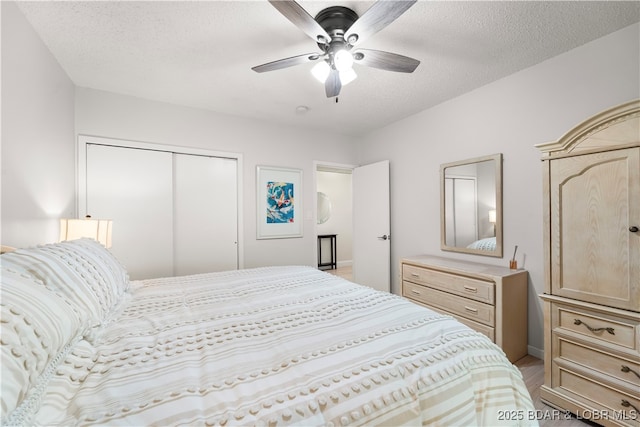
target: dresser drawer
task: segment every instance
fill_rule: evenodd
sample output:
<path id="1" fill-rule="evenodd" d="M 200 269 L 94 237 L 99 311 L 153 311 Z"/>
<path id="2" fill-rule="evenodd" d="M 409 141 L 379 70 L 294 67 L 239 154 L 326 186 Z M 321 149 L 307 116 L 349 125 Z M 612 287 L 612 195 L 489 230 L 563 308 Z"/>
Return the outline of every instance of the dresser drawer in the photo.
<path id="1" fill-rule="evenodd" d="M 596 371 L 606 375 L 623 381 L 631 387 L 636 387 L 640 389 L 640 362 L 621 358 L 583 345 L 561 337 L 557 337 L 557 343 L 559 350 L 559 357 L 566 360 L 583 366 L 591 371 Z"/>
<path id="2" fill-rule="evenodd" d="M 448 315 L 453 317 L 461 323 L 471 328 L 472 329 L 485 335 L 493 342 L 495 343 L 495 328 L 485 325 L 457 315 L 448 311 L 442 309 L 434 306 L 413 300 L 413 302 L 417 304 L 428 308 L 438 313 Z"/>
<path id="3" fill-rule="evenodd" d="M 638 350 L 637 333 L 638 323 L 630 320 L 622 319 L 618 319 L 613 316 L 605 316 L 585 309 L 570 307 L 558 306 L 557 326 L 560 331 L 564 330 L 578 333 L 596 340 L 618 345 L 633 350 Z"/>
<path id="4" fill-rule="evenodd" d="M 640 417 L 636 408 L 640 408 L 640 400 L 637 395 L 631 395 L 606 386 L 568 370 L 560 369 L 559 376 L 559 388 L 568 391 L 582 400 L 588 400 L 587 406 L 596 408 L 596 410 L 588 410 L 583 413 L 584 416 L 605 414 L 611 418 L 616 417 L 619 422 L 634 426 L 640 426 Z M 593 421 L 601 423 L 603 420 L 593 419 Z"/>
<path id="5" fill-rule="evenodd" d="M 495 326 L 495 310 L 494 306 L 475 301 L 437 290 L 429 287 L 416 284 L 411 282 L 403 281 L 403 296 L 407 297 L 444 310 L 489 326 Z"/>
<path id="6" fill-rule="evenodd" d="M 429 287 L 452 293 L 492 305 L 495 303 L 495 286 L 493 282 L 489 281 L 484 281 L 459 275 L 450 274 L 435 270 L 404 264 L 403 267 L 403 280 L 428 285 Z"/>
<path id="7" fill-rule="evenodd" d="M 491 341 L 495 343 L 495 328 L 476 322 L 439 308 L 431 306 L 425 305 L 433 310 L 442 314 L 446 314 L 452 316 L 461 323 L 469 327 L 474 330 L 483 334 L 488 337 Z"/>

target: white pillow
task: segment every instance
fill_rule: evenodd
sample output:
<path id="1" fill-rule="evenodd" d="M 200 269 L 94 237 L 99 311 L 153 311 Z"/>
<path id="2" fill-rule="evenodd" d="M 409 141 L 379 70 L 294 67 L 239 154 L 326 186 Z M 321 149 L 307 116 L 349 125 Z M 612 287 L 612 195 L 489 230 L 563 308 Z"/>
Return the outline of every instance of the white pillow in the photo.
<path id="1" fill-rule="evenodd" d="M 1 406 L 3 422 L 19 405 L 23 405 L 18 412 L 33 412 L 38 409 L 31 403 L 40 401 L 32 398 L 34 393 L 42 392 L 55 365 L 63 360 L 72 345 L 82 337 L 92 335 L 91 330 L 100 325 L 106 320 L 121 300 L 129 285 L 127 272 L 114 256 L 98 242 L 88 239 L 72 241 L 19 250 L 4 254 L 0 258 L 2 273 L 1 287 L 2 333 L 0 338 L 2 363 L 2 381 Z"/>
<path id="2" fill-rule="evenodd" d="M 1 405 L 3 424 L 7 416 L 23 401 L 36 385 L 49 364 L 58 362 L 58 355 L 64 347 L 83 334 L 86 327 L 86 314 L 67 300 L 48 287 L 40 280 L 23 268 L 14 264 L 8 255 L 2 255 L 1 288 L 2 298 L 1 307 L 2 329 L 0 338 L 2 391 L 1 396 Z"/>
<path id="3" fill-rule="evenodd" d="M 113 255 L 97 241 L 87 238 L 40 246 L 36 248 L 20 249 L 5 256 L 12 256 L 16 263 L 45 284 L 49 288 L 73 303 L 97 324 L 102 323 L 120 300 L 129 285 L 128 275 L 125 269 Z"/>

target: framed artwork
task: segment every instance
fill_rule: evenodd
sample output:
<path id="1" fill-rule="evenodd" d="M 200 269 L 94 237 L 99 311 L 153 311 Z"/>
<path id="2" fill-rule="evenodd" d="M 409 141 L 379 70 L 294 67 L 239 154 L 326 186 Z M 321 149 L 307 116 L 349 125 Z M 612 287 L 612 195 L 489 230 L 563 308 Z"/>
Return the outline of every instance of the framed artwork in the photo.
<path id="1" fill-rule="evenodd" d="M 257 178 L 257 239 L 293 238 L 302 237 L 303 213 L 302 200 L 302 169 L 297 169 L 263 166 L 257 166 L 256 174 Z"/>

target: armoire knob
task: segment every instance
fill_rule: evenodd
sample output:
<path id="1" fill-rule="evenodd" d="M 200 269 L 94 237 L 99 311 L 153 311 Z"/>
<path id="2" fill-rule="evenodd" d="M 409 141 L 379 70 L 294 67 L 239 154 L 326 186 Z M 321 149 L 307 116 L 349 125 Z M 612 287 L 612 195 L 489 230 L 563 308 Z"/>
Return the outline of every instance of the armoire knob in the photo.
<path id="1" fill-rule="evenodd" d="M 632 232 L 638 232 L 640 229 L 636 226 L 631 226 L 630 228 L 629 226 L 629 231 Z"/>

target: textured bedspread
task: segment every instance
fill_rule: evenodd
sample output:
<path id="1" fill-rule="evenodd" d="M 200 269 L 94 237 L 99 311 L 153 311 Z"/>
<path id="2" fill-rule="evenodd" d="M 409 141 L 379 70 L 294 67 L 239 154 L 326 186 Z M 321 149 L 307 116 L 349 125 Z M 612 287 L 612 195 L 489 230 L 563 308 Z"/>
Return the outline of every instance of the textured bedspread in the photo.
<path id="1" fill-rule="evenodd" d="M 442 425 L 446 426 L 499 425 L 503 410 L 530 411 L 534 409 L 519 372 L 487 338 L 450 319 L 390 294 L 378 292 L 308 267 L 272 267 L 266 268 L 133 282 L 128 294 L 105 325 L 88 340 L 80 341 L 57 369 L 34 421 L 43 425 L 134 425 L 138 426 L 193 425 Z"/>

